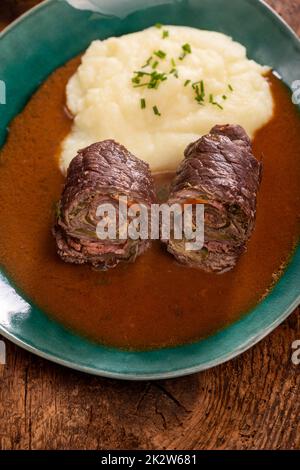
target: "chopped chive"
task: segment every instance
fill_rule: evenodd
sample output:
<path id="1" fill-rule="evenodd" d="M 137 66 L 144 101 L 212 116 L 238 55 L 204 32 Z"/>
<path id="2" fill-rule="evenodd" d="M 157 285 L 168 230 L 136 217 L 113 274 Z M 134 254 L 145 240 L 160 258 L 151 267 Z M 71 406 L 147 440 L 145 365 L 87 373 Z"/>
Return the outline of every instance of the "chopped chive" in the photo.
<path id="1" fill-rule="evenodd" d="M 142 70 L 138 70 L 133 72 L 133 76 L 131 80 L 134 88 L 141 87 L 146 87 L 150 89 L 157 89 L 161 83 L 167 79 L 167 73 L 157 72 L 159 71 L 155 70 L 159 63 L 157 60 L 153 62 L 152 66 L 153 72 L 147 72 Z M 161 56 L 165 53 L 162 51 L 157 51 Z M 150 78 L 146 81 L 142 80 L 147 77 Z M 147 62 L 150 63 L 151 56 Z"/>
<path id="2" fill-rule="evenodd" d="M 137 75 L 136 77 L 132 78 L 132 83 L 139 84 L 140 83 L 140 79 Z"/>
<path id="3" fill-rule="evenodd" d="M 185 87 L 192 81 L 188 79 L 188 80 L 185 81 L 184 84 Z"/>
<path id="4" fill-rule="evenodd" d="M 144 75 L 148 76 L 146 75 L 150 76 L 152 74 L 149 72 L 145 72 L 140 70 L 138 71 L 134 71 L 133 73 L 137 75 L 139 77 L 146 76 Z"/>
<path id="5" fill-rule="evenodd" d="M 204 97 L 205 93 L 204 82 L 202 79 L 200 83 L 201 89 L 201 93 Z"/>
<path id="6" fill-rule="evenodd" d="M 231 84 L 228 84 L 228 88 L 230 91 L 234 91 L 234 90 Z"/>
<path id="7" fill-rule="evenodd" d="M 165 30 L 162 32 L 162 39 L 166 39 L 165 38 L 169 37 L 169 31 Z"/>
<path id="8" fill-rule="evenodd" d="M 179 57 L 179 60 L 183 60 L 188 53 L 189 55 L 192 51 L 190 44 L 186 43 L 187 44 L 182 45 L 182 53 Z"/>
<path id="9" fill-rule="evenodd" d="M 217 106 L 218 107 L 222 110 L 224 109 L 220 104 L 215 101 L 213 96 L 211 93 L 209 96 L 209 102 L 213 105 Z"/>
<path id="10" fill-rule="evenodd" d="M 201 81 L 195 82 L 192 85 L 192 87 L 195 93 L 195 99 L 198 103 L 198 104 L 202 105 L 204 104 L 205 94 L 205 89 L 204 82 L 202 79 Z"/>
<path id="11" fill-rule="evenodd" d="M 155 26 L 157 29 L 161 29 L 162 28 L 162 24 L 160 23 L 156 23 Z"/>
<path id="12" fill-rule="evenodd" d="M 161 116 L 161 114 L 158 109 L 156 105 L 154 106 L 153 107 L 153 111 L 155 115 Z"/>
<path id="13" fill-rule="evenodd" d="M 222 96 L 223 100 L 227 100 L 227 96 L 225 95 Z"/>
<path id="14" fill-rule="evenodd" d="M 173 74 L 176 78 L 179 78 L 178 71 L 176 68 L 174 68 L 170 70 L 169 74 Z"/>
<path id="15" fill-rule="evenodd" d="M 182 46 L 183 51 L 187 53 L 191 53 L 192 52 L 190 44 L 187 43 Z"/>
<path id="16" fill-rule="evenodd" d="M 157 50 L 159 51 L 155 51 L 154 54 L 158 57 L 162 59 L 164 59 L 165 58 L 167 54 L 163 51 L 161 50 Z"/>
<path id="17" fill-rule="evenodd" d="M 144 98 L 143 97 L 140 101 L 141 109 L 145 109 L 146 107 L 146 102 Z"/>
<path id="18" fill-rule="evenodd" d="M 134 85 L 134 89 L 135 88 L 146 86 L 148 85 L 148 81 L 147 83 L 138 84 Z"/>
<path id="19" fill-rule="evenodd" d="M 150 65 L 150 64 L 152 60 L 152 56 L 151 56 L 147 59 L 146 63 L 141 67 L 144 68 Z"/>

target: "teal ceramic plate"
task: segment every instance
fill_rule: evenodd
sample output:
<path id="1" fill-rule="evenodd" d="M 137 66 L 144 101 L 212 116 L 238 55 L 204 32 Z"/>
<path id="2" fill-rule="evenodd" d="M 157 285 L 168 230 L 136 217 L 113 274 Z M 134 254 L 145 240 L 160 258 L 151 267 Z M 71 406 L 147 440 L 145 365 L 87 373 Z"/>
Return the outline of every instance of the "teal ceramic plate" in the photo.
<path id="1" fill-rule="evenodd" d="M 157 22 L 190 26 L 224 32 L 247 47 L 249 56 L 261 63 L 270 65 L 278 71 L 288 86 L 299 77 L 300 63 L 300 41 L 287 25 L 263 3 L 257 0 L 135 0 L 98 0 L 103 6 L 101 13 L 75 9 L 63 0 L 48 0 L 25 15 L 2 33 L 0 40 L 0 84 L 6 83 L 7 105 L 0 104 L 0 146 L 4 142 L 8 123 L 23 107 L 28 99 L 46 77 L 56 68 L 85 49 L 92 40 L 141 30 Z M 4 274 L 0 274 L 0 333 L 22 347 L 45 358 L 69 367 L 94 374 L 125 379 L 147 379 L 173 377 L 200 371 L 229 360 L 252 346 L 268 334 L 286 318 L 300 302 L 300 249 L 298 249 L 290 263 L 287 270 L 268 297 L 246 316 L 218 334 L 192 345 L 146 352 L 127 352 L 94 344 L 68 331 L 52 320 L 18 292 L 18 288 Z"/>

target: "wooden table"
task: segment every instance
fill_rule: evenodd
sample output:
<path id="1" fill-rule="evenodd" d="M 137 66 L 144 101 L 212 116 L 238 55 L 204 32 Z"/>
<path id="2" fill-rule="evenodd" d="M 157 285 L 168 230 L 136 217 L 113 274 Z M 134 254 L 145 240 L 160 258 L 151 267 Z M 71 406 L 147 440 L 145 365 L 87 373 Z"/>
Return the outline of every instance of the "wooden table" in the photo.
<path id="1" fill-rule="evenodd" d="M 300 449 L 300 402 L 299 397 L 300 367 L 291 363 L 291 343 L 300 337 L 300 318 L 298 309 L 289 319 L 258 345 L 234 360 L 212 370 L 184 378 L 163 381 L 132 383 L 98 378 L 69 370 L 38 358 L 5 341 L 7 349 L 7 366 L 0 366 L 0 449 L 264 449 Z M 300 0 L 267 0 L 272 5 L 300 34 Z M 0 26 L 6 24 L 27 8 L 38 2 L 37 0 L 2 0 L 0 8 Z"/>

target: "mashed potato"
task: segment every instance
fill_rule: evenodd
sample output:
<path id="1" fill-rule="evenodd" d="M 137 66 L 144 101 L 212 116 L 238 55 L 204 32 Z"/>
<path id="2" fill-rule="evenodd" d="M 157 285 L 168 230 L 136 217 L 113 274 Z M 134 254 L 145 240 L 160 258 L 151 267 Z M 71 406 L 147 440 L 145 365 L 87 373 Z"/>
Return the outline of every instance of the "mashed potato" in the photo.
<path id="1" fill-rule="evenodd" d="M 150 164 L 152 172 L 174 170 L 182 159 L 185 146 L 206 133 L 216 124 L 241 124 L 252 138 L 256 131 L 270 120 L 273 110 L 273 103 L 269 84 L 263 75 L 269 69 L 247 59 L 244 47 L 223 34 L 177 26 L 163 26 L 162 28 L 154 27 L 118 38 L 113 37 L 103 41 L 97 40 L 92 43 L 82 58 L 82 63 L 67 85 L 67 105 L 74 117 L 74 122 L 70 133 L 63 142 L 60 162 L 61 170 L 65 173 L 70 162 L 78 150 L 96 141 L 114 139 L 124 145 L 133 153 Z M 135 71 L 165 73 L 166 80 L 159 81 L 157 89 L 139 86 L 151 79 L 151 75 L 143 75 L 134 84 Z M 199 103 L 195 98 L 200 95 Z"/>

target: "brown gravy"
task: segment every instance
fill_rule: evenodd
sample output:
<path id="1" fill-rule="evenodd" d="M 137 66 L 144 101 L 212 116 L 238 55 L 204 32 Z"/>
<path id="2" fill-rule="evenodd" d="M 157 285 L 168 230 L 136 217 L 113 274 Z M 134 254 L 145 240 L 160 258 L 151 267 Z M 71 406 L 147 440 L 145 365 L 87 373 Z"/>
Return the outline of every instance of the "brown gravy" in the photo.
<path id="1" fill-rule="evenodd" d="M 166 346 L 195 341 L 216 331 L 231 323 L 258 303 L 267 292 L 287 261 L 298 238 L 300 199 L 299 187 L 300 175 L 300 119 L 287 90 L 273 75 L 269 76 L 276 105 L 274 119 L 257 134 L 254 143 L 255 155 L 264 162 L 264 176 L 259 196 L 256 228 L 245 254 L 234 271 L 221 275 L 212 275 L 178 265 L 170 255 L 157 243 L 133 265 L 124 265 L 105 273 L 97 272 L 87 266 L 67 265 L 58 258 L 51 232 L 55 203 L 60 197 L 63 181 L 54 157 L 58 144 L 70 129 L 70 122 L 64 111 L 65 85 L 78 64 L 79 59 L 75 59 L 49 77 L 32 98 L 23 111 L 11 124 L 9 137 L 1 153 L 0 180 L 1 212 L 0 263 L 21 289 L 36 304 L 66 326 L 94 340 L 119 347 L 138 349 Z"/>

